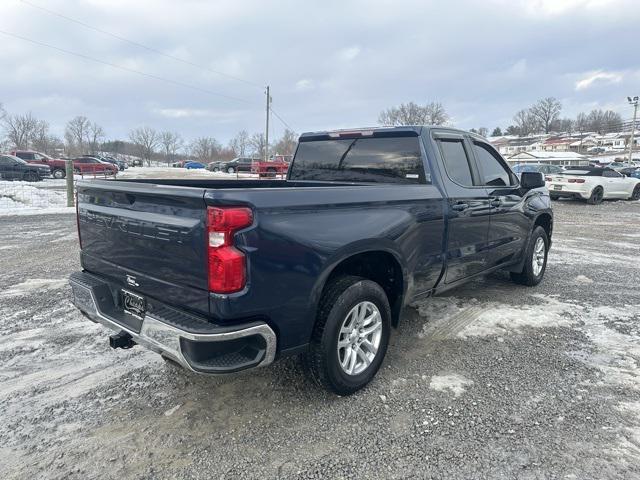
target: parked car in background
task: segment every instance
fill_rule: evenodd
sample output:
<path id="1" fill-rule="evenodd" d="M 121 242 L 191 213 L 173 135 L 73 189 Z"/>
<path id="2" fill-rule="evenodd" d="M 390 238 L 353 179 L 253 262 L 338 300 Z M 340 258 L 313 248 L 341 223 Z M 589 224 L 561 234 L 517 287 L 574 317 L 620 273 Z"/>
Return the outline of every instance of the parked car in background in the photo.
<path id="1" fill-rule="evenodd" d="M 172 163 L 171 166 L 175 168 L 183 168 L 184 166 L 188 161 L 184 160 L 179 160 Z"/>
<path id="2" fill-rule="evenodd" d="M 628 177 L 639 178 L 640 178 L 640 167 L 632 166 L 634 167 L 626 167 L 618 170 L 618 172 Z"/>
<path id="3" fill-rule="evenodd" d="M 512 171 L 518 175 L 519 175 L 523 172 L 539 172 L 544 174 L 548 174 L 559 173 L 565 170 L 563 166 L 544 164 L 519 164 L 512 167 Z"/>
<path id="4" fill-rule="evenodd" d="M 26 161 L 14 155 L 0 155 L 0 178 L 4 180 L 22 180 L 31 182 L 40 181 L 44 178 L 51 177 L 51 171 L 49 166 L 29 163 Z"/>
<path id="5" fill-rule="evenodd" d="M 237 157 L 230 161 L 222 164 L 221 170 L 231 174 L 239 172 L 251 172 L 252 168 L 253 162 L 257 160 L 252 158 L 246 157 Z"/>
<path id="6" fill-rule="evenodd" d="M 117 160 L 112 158 L 113 157 L 108 157 L 97 154 L 86 154 L 88 155 L 84 155 L 80 158 L 94 158 L 104 163 L 107 163 L 115 166 L 118 170 L 119 171 L 124 169 Z"/>
<path id="7" fill-rule="evenodd" d="M 64 159 L 55 159 L 43 153 L 30 150 L 15 150 L 8 153 L 22 159 L 29 163 L 41 164 L 49 166 L 52 177 L 58 179 L 63 179 L 66 175 L 66 167 Z"/>
<path id="8" fill-rule="evenodd" d="M 221 161 L 214 161 L 209 163 L 206 167 L 207 170 L 214 172 L 218 172 L 223 171 L 223 169 L 227 162 Z"/>
<path id="9" fill-rule="evenodd" d="M 289 167 L 289 163 L 283 160 L 280 155 L 280 158 L 273 158 L 266 161 L 258 160 L 254 160 L 252 164 L 252 173 L 257 173 L 261 176 L 270 176 L 283 175 L 287 173 Z"/>
<path id="10" fill-rule="evenodd" d="M 199 162 L 195 161 L 189 161 L 191 162 L 187 162 L 184 164 L 184 168 L 189 169 L 204 169 L 205 167 L 205 165 Z"/>
<path id="11" fill-rule="evenodd" d="M 591 147 L 587 149 L 587 152 L 595 154 L 603 153 L 606 151 L 605 148 L 601 147 Z"/>
<path id="12" fill-rule="evenodd" d="M 607 199 L 621 199 L 636 200 L 640 199 L 640 179 L 625 176 L 611 168 L 591 167 L 570 167 L 560 174 L 553 174 L 545 177 L 546 184 L 550 194 L 551 199 L 556 200 L 562 197 L 566 197 L 585 200 L 590 204 L 598 204 Z"/>
<path id="13" fill-rule="evenodd" d="M 111 156 L 101 156 L 99 158 L 110 163 L 117 165 L 120 171 L 122 171 L 128 168 L 128 167 L 125 161 Z"/>
<path id="14" fill-rule="evenodd" d="M 72 160 L 73 161 L 74 173 L 82 175 L 116 175 L 118 171 L 118 167 L 110 163 L 102 161 L 94 157 L 87 156 L 83 157 L 79 157 Z"/>

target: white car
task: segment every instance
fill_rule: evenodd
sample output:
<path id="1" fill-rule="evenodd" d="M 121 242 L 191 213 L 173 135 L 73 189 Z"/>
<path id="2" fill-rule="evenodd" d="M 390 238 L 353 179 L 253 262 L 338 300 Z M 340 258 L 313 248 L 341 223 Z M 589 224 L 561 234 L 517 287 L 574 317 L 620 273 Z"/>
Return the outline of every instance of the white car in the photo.
<path id="1" fill-rule="evenodd" d="M 554 174 L 545 176 L 545 182 L 552 200 L 556 200 L 562 197 L 566 197 L 586 200 L 590 204 L 599 204 L 605 199 L 619 199 L 636 200 L 640 199 L 640 179 L 625 176 L 610 168 L 594 167 L 571 167 L 561 174 Z"/>

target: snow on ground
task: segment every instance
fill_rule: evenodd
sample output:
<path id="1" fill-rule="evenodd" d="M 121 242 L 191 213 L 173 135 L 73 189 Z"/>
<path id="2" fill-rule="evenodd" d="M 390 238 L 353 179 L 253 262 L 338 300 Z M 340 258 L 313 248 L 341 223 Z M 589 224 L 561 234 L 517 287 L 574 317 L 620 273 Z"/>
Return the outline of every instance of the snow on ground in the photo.
<path id="1" fill-rule="evenodd" d="M 57 213 L 74 212 L 73 208 L 66 207 L 66 192 L 55 185 L 49 185 L 46 180 L 42 182 L 8 181 L 0 181 L 0 215 L 16 215 L 48 213 Z"/>
<path id="2" fill-rule="evenodd" d="M 230 174 L 223 172 L 212 172 L 205 169 L 191 169 L 167 167 L 131 167 L 118 174 L 118 178 L 198 178 L 221 179 L 243 179 L 258 178 L 258 175 L 246 173 Z"/>

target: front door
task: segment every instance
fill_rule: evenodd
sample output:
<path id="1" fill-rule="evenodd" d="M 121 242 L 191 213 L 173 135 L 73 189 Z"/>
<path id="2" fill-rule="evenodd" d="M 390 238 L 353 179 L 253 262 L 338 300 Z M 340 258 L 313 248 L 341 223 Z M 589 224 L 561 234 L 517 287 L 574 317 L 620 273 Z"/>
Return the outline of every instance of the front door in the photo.
<path id="1" fill-rule="evenodd" d="M 490 268 L 517 260 L 523 250 L 529 234 L 530 220 L 524 213 L 522 206 L 523 199 L 518 189 L 518 182 L 515 176 L 508 168 L 505 162 L 500 155 L 491 145 L 473 137 L 471 142 L 480 178 L 480 184 L 486 188 L 491 206 L 491 212 L 488 239 L 487 261 Z"/>
<path id="2" fill-rule="evenodd" d="M 437 143 L 444 167 L 443 177 L 449 204 L 449 225 L 446 243 L 446 258 L 447 266 L 445 276 L 445 283 L 451 283 L 481 272 L 487 269 L 486 251 L 488 239 L 489 221 L 491 209 L 486 189 L 475 185 L 477 174 L 475 167 L 471 160 L 470 145 L 464 136 L 457 134 L 436 132 L 434 136 Z"/>

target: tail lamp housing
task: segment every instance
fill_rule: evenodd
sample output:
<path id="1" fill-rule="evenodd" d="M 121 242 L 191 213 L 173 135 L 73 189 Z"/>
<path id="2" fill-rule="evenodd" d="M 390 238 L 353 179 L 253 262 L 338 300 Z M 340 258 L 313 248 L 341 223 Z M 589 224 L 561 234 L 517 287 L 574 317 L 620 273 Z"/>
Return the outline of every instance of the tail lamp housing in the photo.
<path id="1" fill-rule="evenodd" d="M 233 246 L 234 233 L 253 224 L 253 215 L 251 209 L 244 207 L 207 207 L 207 241 L 208 263 L 208 283 L 209 291 L 216 293 L 232 293 L 242 290 L 246 284 L 246 255 Z"/>
<path id="2" fill-rule="evenodd" d="M 585 179 L 580 178 L 576 179 L 570 178 L 569 180 L 568 178 L 568 183 L 576 183 L 580 184 L 585 183 Z"/>

